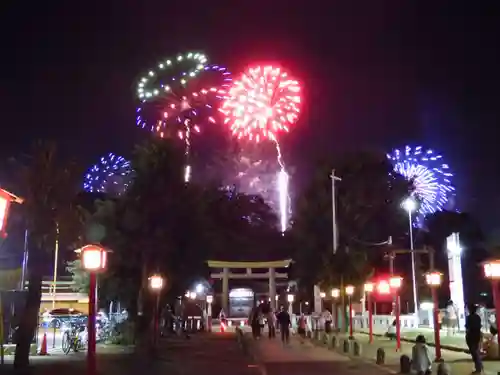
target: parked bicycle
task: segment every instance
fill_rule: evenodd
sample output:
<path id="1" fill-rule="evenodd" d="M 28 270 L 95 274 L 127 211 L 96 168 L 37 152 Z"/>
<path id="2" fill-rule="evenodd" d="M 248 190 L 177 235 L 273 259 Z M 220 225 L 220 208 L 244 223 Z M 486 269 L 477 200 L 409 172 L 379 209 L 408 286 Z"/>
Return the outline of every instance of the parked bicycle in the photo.
<path id="1" fill-rule="evenodd" d="M 88 344 L 88 334 L 87 329 L 85 325 L 77 324 L 72 324 L 70 329 L 66 330 L 63 334 L 62 341 L 62 349 L 65 354 L 67 354 L 72 350 L 76 352 L 86 349 Z"/>

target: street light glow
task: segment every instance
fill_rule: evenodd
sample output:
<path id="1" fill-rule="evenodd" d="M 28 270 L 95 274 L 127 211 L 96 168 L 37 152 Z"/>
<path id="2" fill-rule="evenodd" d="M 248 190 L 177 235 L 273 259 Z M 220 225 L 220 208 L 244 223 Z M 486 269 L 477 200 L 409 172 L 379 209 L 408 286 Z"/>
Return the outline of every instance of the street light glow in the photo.
<path id="1" fill-rule="evenodd" d="M 365 293 L 369 293 L 373 292 L 374 288 L 374 284 L 371 282 L 369 282 L 364 284 L 364 289 Z"/>
<path id="2" fill-rule="evenodd" d="M 200 294 L 202 293 L 204 288 L 202 284 L 200 283 L 201 284 L 197 284 L 195 289 L 196 291 L 196 293 Z"/>
<path id="3" fill-rule="evenodd" d="M 442 274 L 438 272 L 430 272 L 425 275 L 427 285 L 431 286 L 437 286 L 441 285 L 442 279 Z"/>
<path id="4" fill-rule="evenodd" d="M 389 284 L 392 289 L 399 289 L 402 285 L 402 277 L 396 276 L 389 278 Z"/>
<path id="5" fill-rule="evenodd" d="M 500 279 L 500 260 L 494 260 L 486 262 L 483 265 L 484 273 L 486 278 L 496 280 Z"/>
<path id="6" fill-rule="evenodd" d="M 352 296 L 354 292 L 355 287 L 351 285 L 347 285 L 349 286 L 346 286 L 345 291 L 348 296 Z"/>
<path id="7" fill-rule="evenodd" d="M 417 208 L 417 203 L 414 198 L 410 197 L 408 197 L 403 201 L 402 206 L 407 212 L 414 212 Z"/>
<path id="8" fill-rule="evenodd" d="M 340 297 L 340 290 L 341 289 L 336 288 L 332 289 L 331 293 L 332 297 L 336 299 Z"/>
<path id="9" fill-rule="evenodd" d="M 161 290 L 163 287 L 163 278 L 159 275 L 154 275 L 149 278 L 149 280 L 151 289 L 155 290 L 156 291 Z"/>

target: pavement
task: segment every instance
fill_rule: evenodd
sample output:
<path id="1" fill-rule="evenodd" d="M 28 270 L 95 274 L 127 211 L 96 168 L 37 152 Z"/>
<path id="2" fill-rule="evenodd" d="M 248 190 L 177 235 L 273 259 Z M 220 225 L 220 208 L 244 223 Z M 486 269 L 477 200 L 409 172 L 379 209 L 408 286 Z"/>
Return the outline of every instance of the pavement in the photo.
<path id="1" fill-rule="evenodd" d="M 218 333 L 208 334 L 201 333 L 192 335 L 189 339 L 183 337 L 173 336 L 160 339 L 156 353 L 148 347 L 141 350 L 136 350 L 132 347 L 127 347 L 111 345 L 98 345 L 97 356 L 98 375 L 110 374 L 131 375 L 143 374 L 154 375 L 166 374 L 173 375 L 197 375 L 205 373 L 213 373 L 219 375 L 259 375 L 258 369 L 252 362 L 251 358 L 244 354 L 238 345 L 235 333 Z M 82 375 L 86 374 L 86 352 L 71 353 L 67 355 L 55 352 L 47 357 L 31 357 L 32 375 L 48 375 L 61 374 Z M 7 356 L 5 368 L 0 367 L 0 374 L 9 375 L 13 372 L 12 366 L 13 356 Z"/>
<path id="2" fill-rule="evenodd" d="M 43 338 L 44 334 L 46 334 L 47 342 L 47 349 L 49 353 L 53 351 L 58 351 L 62 350 L 62 332 L 59 330 L 55 330 L 51 328 L 46 329 L 40 328 L 38 332 L 37 347 L 40 348 Z"/>
<path id="3" fill-rule="evenodd" d="M 329 350 L 315 346 L 309 340 L 302 343 L 295 337 L 291 338 L 289 345 L 283 346 L 279 338 L 270 340 L 266 336 L 258 340 L 248 338 L 251 349 L 252 356 L 257 364 L 261 375 L 322 375 L 327 374 L 348 375 L 359 375 L 369 373 L 373 375 L 387 374 L 387 370 L 369 362 L 358 361 Z"/>
<path id="4" fill-rule="evenodd" d="M 454 334 L 446 329 L 440 330 L 440 336 L 441 346 L 451 350 L 455 350 L 462 351 L 468 350 L 465 340 L 465 334 L 460 332 Z M 403 329 L 401 333 L 402 339 L 410 341 L 414 341 L 418 335 L 422 335 L 426 338 L 426 342 L 430 345 L 434 345 L 434 333 L 433 329 L 427 328 L 419 328 L 417 329 Z M 374 330 L 374 335 L 380 336 L 384 336 L 387 330 Z M 368 334 L 368 329 L 361 329 L 357 332 Z"/>
<path id="5" fill-rule="evenodd" d="M 399 361 L 402 354 L 411 357 L 411 350 L 414 343 L 402 342 L 401 350 L 396 351 L 396 341 L 384 338 L 376 337 L 371 345 L 369 342 L 369 335 L 359 334 L 354 334 L 355 340 L 361 344 L 362 349 L 360 357 L 349 357 L 355 360 L 375 364 L 377 349 L 382 348 L 385 352 L 385 364 L 383 367 L 390 373 L 394 374 L 399 373 L 400 369 Z M 469 375 L 472 371 L 474 366 L 469 355 L 463 351 L 450 350 L 442 349 L 442 357 L 445 363 L 447 363 L 451 370 L 451 374 L 456 375 Z M 500 361 L 484 361 L 484 375 L 497 375 L 500 370 Z M 328 352 L 333 350 L 316 345 L 317 350 Z M 347 336 L 338 335 L 339 339 L 346 339 Z M 437 367 L 436 363 L 432 371 L 436 373 Z M 434 357 L 434 348 L 431 348 L 431 353 Z"/>

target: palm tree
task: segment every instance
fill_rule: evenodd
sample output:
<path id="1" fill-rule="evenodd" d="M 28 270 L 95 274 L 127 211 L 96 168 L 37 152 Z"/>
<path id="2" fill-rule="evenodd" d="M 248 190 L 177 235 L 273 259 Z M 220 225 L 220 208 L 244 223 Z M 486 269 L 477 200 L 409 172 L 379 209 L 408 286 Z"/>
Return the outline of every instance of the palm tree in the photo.
<path id="1" fill-rule="evenodd" d="M 67 237 L 75 234 L 73 225 L 78 222 L 74 202 L 78 187 L 78 180 L 81 176 L 72 162 L 63 161 L 58 158 L 56 143 L 51 142 L 37 141 L 28 164 L 19 168 L 20 184 L 19 189 L 25 198 L 23 208 L 29 236 L 30 254 L 30 262 L 28 270 L 28 286 L 25 307 L 20 316 L 14 365 L 18 369 L 22 369 L 28 366 L 30 345 L 34 336 L 37 324 L 41 298 L 41 291 L 42 277 L 46 274 L 51 263 L 50 257 L 56 238 L 56 228 L 59 224 L 61 236 L 60 243 L 69 243 Z"/>

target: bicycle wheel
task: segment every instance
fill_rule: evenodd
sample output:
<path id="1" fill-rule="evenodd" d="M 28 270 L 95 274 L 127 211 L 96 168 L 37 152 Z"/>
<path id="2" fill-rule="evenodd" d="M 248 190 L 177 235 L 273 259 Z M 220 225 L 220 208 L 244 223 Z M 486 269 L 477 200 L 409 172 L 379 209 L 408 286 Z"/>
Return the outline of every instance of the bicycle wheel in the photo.
<path id="1" fill-rule="evenodd" d="M 72 340 L 69 334 L 69 332 L 65 332 L 62 339 L 62 349 L 65 354 L 67 354 L 70 352 L 72 345 Z"/>

